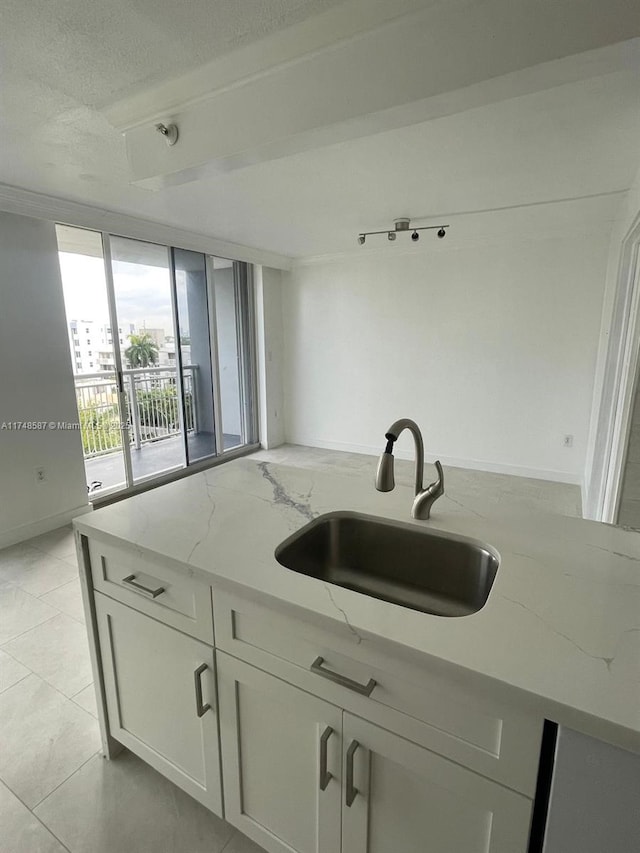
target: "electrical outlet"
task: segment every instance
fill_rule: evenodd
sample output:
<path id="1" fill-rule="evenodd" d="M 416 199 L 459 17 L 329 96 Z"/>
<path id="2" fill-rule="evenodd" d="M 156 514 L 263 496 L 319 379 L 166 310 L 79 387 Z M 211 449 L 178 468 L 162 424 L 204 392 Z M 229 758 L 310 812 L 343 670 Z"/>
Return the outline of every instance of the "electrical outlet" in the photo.
<path id="1" fill-rule="evenodd" d="M 35 477 L 37 483 L 41 483 L 46 482 L 47 477 L 46 476 L 46 471 L 44 467 L 39 467 L 35 469 Z"/>
<path id="2" fill-rule="evenodd" d="M 563 446 L 569 448 L 573 446 L 574 435 L 568 434 L 564 436 L 563 442 Z"/>

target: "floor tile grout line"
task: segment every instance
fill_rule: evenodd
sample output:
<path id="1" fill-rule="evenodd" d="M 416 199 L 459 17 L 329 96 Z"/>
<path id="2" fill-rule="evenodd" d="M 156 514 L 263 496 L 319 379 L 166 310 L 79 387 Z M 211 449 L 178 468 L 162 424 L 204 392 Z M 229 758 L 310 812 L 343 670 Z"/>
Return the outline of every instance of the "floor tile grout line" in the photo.
<path id="1" fill-rule="evenodd" d="M 89 686 L 94 683 L 93 678 L 93 672 L 92 675 L 92 680 L 83 687 L 73 696 L 68 696 L 61 690 L 41 675 L 35 671 L 32 670 L 28 673 L 35 676 L 65 699 L 74 702 L 74 704 L 86 713 L 93 719 L 97 719 L 76 702 L 74 701 L 74 697 L 84 690 Z M 11 657 L 15 660 L 27 668 L 30 669 L 28 666 L 12 656 Z M 21 681 L 28 676 L 25 676 Z M 11 687 L 6 689 L 11 690 Z M 16 682 L 17 684 L 21 682 Z"/>
<path id="2" fill-rule="evenodd" d="M 73 853 L 44 822 L 35 813 L 20 796 L 4 779 L 0 779 L 0 781 L 10 792 L 23 806 L 44 829 L 55 838 L 65 851 Z"/>
<path id="3" fill-rule="evenodd" d="M 76 556 L 75 550 L 69 554 L 65 554 L 61 555 L 48 550 L 41 547 L 37 545 L 31 545 L 29 546 L 47 555 L 55 557 L 58 559 L 68 559 Z"/>
<path id="4" fill-rule="evenodd" d="M 58 612 L 39 623 L 12 637 L 0 643 L 0 650 L 10 654 L 5 647 L 7 644 L 25 635 L 30 631 L 43 625 L 51 621 L 61 615 L 65 615 L 63 612 L 52 606 L 54 605 L 47 605 L 54 609 L 58 610 Z"/>
<path id="5" fill-rule="evenodd" d="M 77 575 L 63 582 L 57 586 L 38 594 L 33 593 L 26 589 L 14 578 L 10 580 L 3 581 L 3 583 L 19 588 L 23 592 L 39 600 L 44 596 L 74 581 L 79 578 L 79 572 L 76 565 L 75 569 L 77 573 Z M 73 568 L 73 565 L 65 561 L 60 561 L 72 568 Z"/>
<path id="6" fill-rule="evenodd" d="M 77 580 L 79 580 L 79 573 L 77 578 L 75 577 L 70 580 L 64 582 L 58 586 L 46 591 L 46 592 L 42 593 L 36 597 L 40 600 L 45 596 L 62 588 L 63 587 L 75 582 Z"/>
<path id="7" fill-rule="evenodd" d="M 77 557 L 74 553 L 73 555 L 59 556 L 50 552 L 45 551 L 34 546 L 33 550 L 37 552 L 33 560 L 41 560 L 42 557 L 47 557 L 58 562 L 73 566 L 77 566 Z M 15 567 L 21 570 L 28 571 L 33 567 L 33 561 L 31 564 L 21 565 Z M 0 565 L 3 563 L 2 554 L 0 551 Z"/>
<path id="8" fill-rule="evenodd" d="M 97 719 L 91 713 L 81 706 L 75 701 L 75 697 L 85 690 L 91 685 L 94 684 L 93 671 L 91 681 L 89 682 L 72 696 L 68 696 L 61 690 L 37 672 L 33 670 L 26 664 L 21 661 L 13 655 L 6 649 L 0 646 L 0 651 L 2 651 L 22 666 L 29 670 L 28 675 L 24 676 L 17 682 L 4 690 L 0 692 L 0 696 L 10 690 L 30 675 L 34 675 L 51 688 L 61 696 L 69 701 L 73 701 L 75 705 L 85 712 L 93 719 Z"/>
<path id="9" fill-rule="evenodd" d="M 224 853 L 224 852 L 231 843 L 233 840 L 236 834 L 237 830 L 233 826 L 232 828 L 232 832 L 230 837 L 224 845 L 219 852 L 220 853 Z"/>
<path id="10" fill-rule="evenodd" d="M 60 845 L 66 853 L 72 853 L 71 849 L 56 835 L 50 827 L 46 825 L 44 821 L 32 810 L 29 811 L 33 816 L 39 823 Z"/>
<path id="11" fill-rule="evenodd" d="M 90 686 L 94 684 L 93 678 L 92 681 L 84 687 L 82 688 L 75 694 L 71 697 L 67 697 L 75 701 L 76 697 Z"/>
<path id="12" fill-rule="evenodd" d="M 35 804 L 31 810 L 35 813 L 35 809 L 38 808 L 63 785 L 67 782 L 88 764 L 92 760 L 98 755 L 101 756 L 102 752 L 101 747 L 94 752 L 79 766 L 46 795 L 36 804 Z"/>
<path id="13" fill-rule="evenodd" d="M 35 675 L 35 673 L 23 664 L 20 665 L 24 666 L 28 670 L 27 674 L 20 677 L 18 680 L 2 690 L 0 690 L 0 697 L 4 693 L 11 689 L 15 686 L 19 684 L 31 675 Z M 16 660 L 12 655 L 11 658 Z M 21 662 L 15 661 L 19 663 Z"/>

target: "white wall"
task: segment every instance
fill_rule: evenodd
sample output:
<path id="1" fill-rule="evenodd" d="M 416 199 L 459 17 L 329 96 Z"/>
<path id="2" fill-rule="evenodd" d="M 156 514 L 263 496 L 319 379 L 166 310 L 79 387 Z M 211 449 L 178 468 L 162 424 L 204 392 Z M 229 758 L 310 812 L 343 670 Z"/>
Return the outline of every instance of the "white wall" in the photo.
<path id="1" fill-rule="evenodd" d="M 395 246 L 372 255 L 298 265 L 286 278 L 284 304 L 286 437 L 289 442 L 374 453 L 381 451 L 385 429 L 399 416 L 414 417 L 422 427 L 429 458 L 440 457 L 444 463 L 579 483 L 583 476 L 610 231 L 605 224 L 591 234 L 564 233 L 550 239 L 516 240 L 510 235 L 500 242 L 456 249 L 453 232 L 447 244 L 421 242 L 415 252 Z M 574 435 L 573 448 L 562 447 L 565 433 Z M 401 440 L 401 450 L 412 450 L 409 436 Z"/>
<path id="2" fill-rule="evenodd" d="M 0 214 L 0 423 L 13 421 L 78 422 L 54 227 L 52 223 L 9 214 Z M 1 429 L 0 434 L 0 547 L 63 524 L 88 505 L 80 432 L 76 431 Z M 47 481 L 37 484 L 35 473 L 36 467 L 44 467 Z"/>

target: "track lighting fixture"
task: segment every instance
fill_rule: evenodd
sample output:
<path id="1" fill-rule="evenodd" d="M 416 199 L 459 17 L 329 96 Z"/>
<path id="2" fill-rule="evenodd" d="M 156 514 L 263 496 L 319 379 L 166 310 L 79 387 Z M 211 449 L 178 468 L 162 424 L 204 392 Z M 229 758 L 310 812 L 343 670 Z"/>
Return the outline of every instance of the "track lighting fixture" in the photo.
<path id="1" fill-rule="evenodd" d="M 439 226 L 426 226 L 410 229 L 410 220 L 407 216 L 394 220 L 394 230 L 387 230 L 368 232 L 363 232 L 358 235 L 358 243 L 363 246 L 367 236 L 382 234 L 387 234 L 388 241 L 395 241 L 397 237 L 398 232 L 412 231 L 411 236 L 411 240 L 416 243 L 420 237 L 419 232 L 425 230 L 437 230 L 437 234 L 438 238 L 444 238 L 449 225 Z"/>

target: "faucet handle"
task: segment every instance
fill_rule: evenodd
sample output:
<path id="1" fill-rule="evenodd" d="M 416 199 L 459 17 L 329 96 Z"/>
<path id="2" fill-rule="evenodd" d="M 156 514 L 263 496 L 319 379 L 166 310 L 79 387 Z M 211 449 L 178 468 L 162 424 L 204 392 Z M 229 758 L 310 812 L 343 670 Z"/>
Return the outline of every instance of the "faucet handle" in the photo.
<path id="1" fill-rule="evenodd" d="M 419 492 L 416 496 L 413 503 L 411 514 L 413 518 L 423 520 L 429 519 L 432 504 L 440 497 L 444 494 L 444 474 L 442 466 L 439 460 L 434 463 L 438 474 L 438 478 L 426 488 Z"/>
<path id="2" fill-rule="evenodd" d="M 444 494 L 444 473 L 443 468 L 440 461 L 438 459 L 434 464 L 436 468 L 438 475 L 438 479 L 428 487 L 433 490 L 437 493 L 438 496 Z"/>

